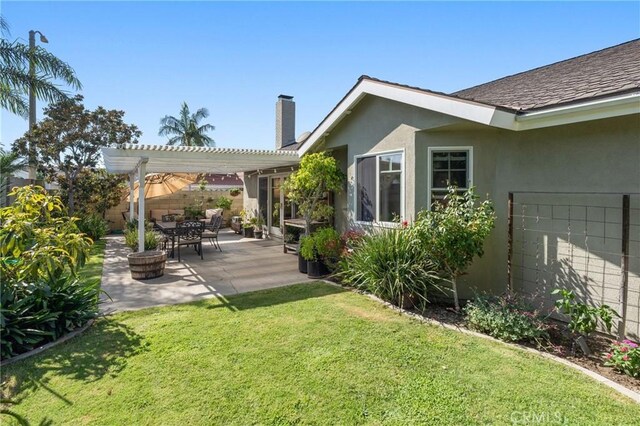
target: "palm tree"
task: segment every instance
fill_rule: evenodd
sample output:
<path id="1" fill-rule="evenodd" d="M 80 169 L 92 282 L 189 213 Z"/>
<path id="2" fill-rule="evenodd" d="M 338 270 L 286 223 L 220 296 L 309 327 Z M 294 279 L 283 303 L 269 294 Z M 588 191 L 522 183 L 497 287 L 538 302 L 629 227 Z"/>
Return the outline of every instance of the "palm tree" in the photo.
<path id="1" fill-rule="evenodd" d="M 27 165 L 26 160 L 19 157 L 17 153 L 4 151 L 6 150 L 0 148 L 0 205 L 4 207 L 7 202 L 7 196 L 9 192 L 10 179 L 12 175 L 19 171 L 26 169 Z"/>
<path id="2" fill-rule="evenodd" d="M 214 140 L 205 133 L 214 130 L 214 126 L 210 124 L 204 124 L 200 125 L 200 121 L 209 116 L 209 111 L 205 108 L 200 108 L 192 115 L 187 104 L 183 102 L 178 118 L 168 115 L 161 119 L 160 124 L 159 136 L 169 136 L 168 145 L 199 146 L 215 146 Z"/>
<path id="3" fill-rule="evenodd" d="M 0 39 L 0 108 L 21 116 L 27 119 L 29 110 L 28 103 L 28 97 L 29 87 L 33 88 L 36 98 L 48 102 L 54 102 L 67 98 L 67 93 L 50 80 L 60 80 L 78 91 L 82 87 L 73 69 L 66 63 L 39 46 L 32 49 L 28 46 L 17 41 L 10 42 L 6 38 L 9 34 L 9 28 L 5 19 L 0 16 L 0 29 L 2 37 Z M 29 74 L 29 62 L 33 63 L 34 74 Z"/>

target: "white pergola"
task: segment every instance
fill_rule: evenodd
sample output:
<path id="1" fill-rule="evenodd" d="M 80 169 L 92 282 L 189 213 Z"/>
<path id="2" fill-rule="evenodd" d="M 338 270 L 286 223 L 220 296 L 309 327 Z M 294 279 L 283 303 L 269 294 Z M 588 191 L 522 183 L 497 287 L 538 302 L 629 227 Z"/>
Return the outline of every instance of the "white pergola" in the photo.
<path id="1" fill-rule="evenodd" d="M 299 161 L 299 156 L 296 150 L 266 150 L 196 147 L 179 146 L 126 144 L 118 147 L 102 148 L 103 157 L 106 170 L 111 173 L 124 174 L 129 174 L 130 202 L 130 212 L 134 212 L 134 183 L 137 175 L 140 182 L 138 202 L 138 218 L 145 218 L 144 180 L 147 173 L 206 173 L 229 174 L 248 171 L 268 169 L 297 165 Z M 139 251 L 144 251 L 144 220 L 138 220 L 138 227 Z"/>

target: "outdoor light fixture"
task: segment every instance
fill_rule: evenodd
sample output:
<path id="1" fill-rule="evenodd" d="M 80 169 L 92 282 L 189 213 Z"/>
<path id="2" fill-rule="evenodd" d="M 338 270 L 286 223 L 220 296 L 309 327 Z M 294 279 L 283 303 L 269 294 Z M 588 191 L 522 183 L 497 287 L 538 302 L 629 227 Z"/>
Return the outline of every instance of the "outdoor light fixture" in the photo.
<path id="1" fill-rule="evenodd" d="M 30 84 L 29 91 L 29 130 L 31 130 L 35 124 L 36 120 L 36 103 L 35 92 L 32 84 Z M 29 175 L 28 178 L 34 183 L 36 176 L 35 154 L 33 145 L 30 142 L 28 160 L 29 165 L 28 170 Z M 39 31 L 29 30 L 29 52 L 31 56 L 35 48 L 35 35 L 39 34 L 40 43 L 48 43 L 46 36 Z M 30 58 L 29 65 L 29 75 L 31 79 L 35 78 L 35 70 L 34 61 Z"/>

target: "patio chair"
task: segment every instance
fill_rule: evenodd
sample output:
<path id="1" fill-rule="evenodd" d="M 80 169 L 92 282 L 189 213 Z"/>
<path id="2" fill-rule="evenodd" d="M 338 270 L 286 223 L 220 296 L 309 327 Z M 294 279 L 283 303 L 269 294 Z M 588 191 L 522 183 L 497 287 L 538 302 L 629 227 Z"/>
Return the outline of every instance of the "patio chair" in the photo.
<path id="1" fill-rule="evenodd" d="M 215 216 L 211 219 L 210 223 L 205 226 L 205 230 L 202 235 L 202 238 L 207 238 L 211 244 L 220 251 L 222 251 L 218 240 L 218 236 L 219 230 L 223 222 L 223 218 L 220 214 L 220 216 Z"/>
<path id="2" fill-rule="evenodd" d="M 202 243 L 202 236 L 204 229 L 204 223 L 196 220 L 197 221 L 185 221 L 177 224 L 175 229 L 175 245 L 177 246 L 178 256 L 178 261 L 181 262 L 181 246 L 189 246 L 193 245 L 196 251 L 201 257 L 203 260 Z"/>

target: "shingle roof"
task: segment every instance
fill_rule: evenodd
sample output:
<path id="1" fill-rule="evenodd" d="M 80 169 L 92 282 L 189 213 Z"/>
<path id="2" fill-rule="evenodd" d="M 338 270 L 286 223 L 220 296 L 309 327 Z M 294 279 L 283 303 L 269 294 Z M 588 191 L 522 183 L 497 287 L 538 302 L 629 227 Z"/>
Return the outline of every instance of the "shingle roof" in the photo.
<path id="1" fill-rule="evenodd" d="M 301 143 L 296 142 L 282 147 L 277 150 L 281 151 L 297 151 Z"/>
<path id="2" fill-rule="evenodd" d="M 621 93 L 633 91 L 640 89 L 640 38 L 622 44 L 524 72 L 452 93 L 452 96 L 516 110 L 532 110 Z"/>

